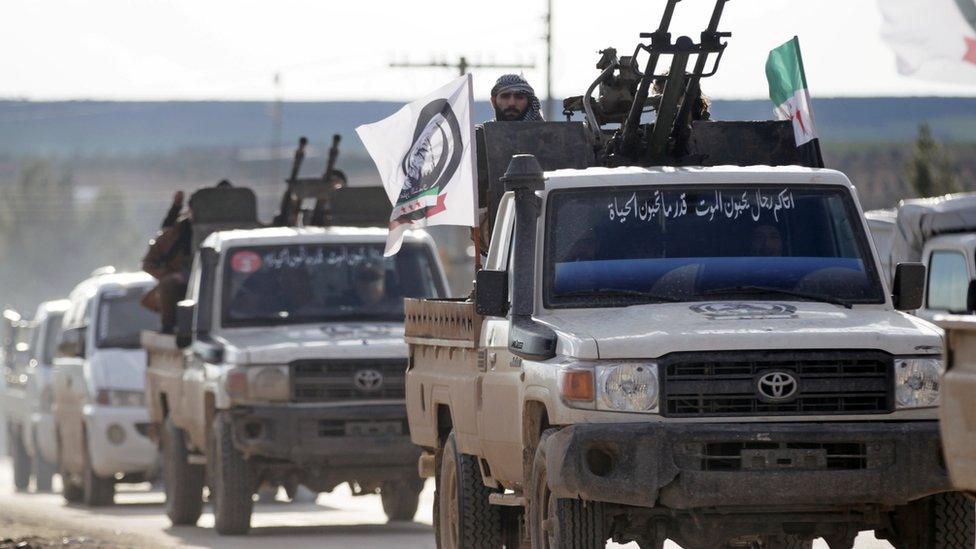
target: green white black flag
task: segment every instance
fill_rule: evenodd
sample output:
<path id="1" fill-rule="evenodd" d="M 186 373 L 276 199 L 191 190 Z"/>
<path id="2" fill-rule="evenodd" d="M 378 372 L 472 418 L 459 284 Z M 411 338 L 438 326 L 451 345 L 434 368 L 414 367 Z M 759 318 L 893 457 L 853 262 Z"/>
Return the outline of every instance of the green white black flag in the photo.
<path id="1" fill-rule="evenodd" d="M 812 111 L 811 100 L 802 61 L 798 37 L 793 39 L 770 52 L 766 65 L 766 71 L 771 99 L 774 105 L 774 112 L 779 120 L 792 120 L 796 143 L 798 147 L 818 138 Z"/>

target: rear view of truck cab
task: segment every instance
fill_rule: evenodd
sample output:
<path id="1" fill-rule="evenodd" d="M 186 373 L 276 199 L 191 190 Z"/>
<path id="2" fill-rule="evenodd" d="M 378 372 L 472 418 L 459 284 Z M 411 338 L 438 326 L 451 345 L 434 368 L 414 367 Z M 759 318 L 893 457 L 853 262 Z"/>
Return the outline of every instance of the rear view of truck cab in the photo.
<path id="1" fill-rule="evenodd" d="M 88 505 L 108 505 L 113 502 L 116 482 L 143 482 L 153 477 L 158 467 L 156 448 L 148 437 L 148 416 L 145 406 L 145 352 L 140 346 L 139 333 L 155 324 L 157 318 L 139 303 L 153 284 L 153 279 L 145 273 L 112 273 L 95 275 L 76 286 L 69 296 L 71 305 L 64 315 L 61 337 L 53 374 L 54 399 L 53 408 L 56 435 L 58 466 L 63 482 L 63 495 L 68 502 L 83 502 Z"/>

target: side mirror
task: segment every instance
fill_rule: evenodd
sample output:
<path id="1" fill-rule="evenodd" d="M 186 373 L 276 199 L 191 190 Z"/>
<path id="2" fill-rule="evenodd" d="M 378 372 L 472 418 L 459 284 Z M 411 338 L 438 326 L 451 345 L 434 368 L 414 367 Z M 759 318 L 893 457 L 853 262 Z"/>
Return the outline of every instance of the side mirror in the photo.
<path id="1" fill-rule="evenodd" d="M 224 350 L 223 345 L 210 341 L 204 341 L 198 340 L 192 343 L 192 351 L 197 357 L 206 362 L 213 364 L 217 364 L 223 362 Z"/>
<path id="2" fill-rule="evenodd" d="M 195 300 L 183 300 L 177 303 L 175 329 L 176 343 L 178 347 L 183 348 L 188 347 L 192 340 L 193 319 L 196 306 Z"/>
<path id="3" fill-rule="evenodd" d="M 475 308 L 477 313 L 484 316 L 505 317 L 508 311 L 508 271 L 479 270 L 476 274 L 475 293 Z"/>
<path id="4" fill-rule="evenodd" d="M 926 266 L 921 263 L 899 263 L 896 268 L 892 291 L 892 298 L 895 309 L 901 311 L 913 311 L 922 307 L 925 282 L 926 278 Z"/>
<path id="5" fill-rule="evenodd" d="M 63 330 L 58 347 L 58 354 L 63 357 L 83 358 L 86 353 L 85 344 L 87 327 L 83 326 Z"/>

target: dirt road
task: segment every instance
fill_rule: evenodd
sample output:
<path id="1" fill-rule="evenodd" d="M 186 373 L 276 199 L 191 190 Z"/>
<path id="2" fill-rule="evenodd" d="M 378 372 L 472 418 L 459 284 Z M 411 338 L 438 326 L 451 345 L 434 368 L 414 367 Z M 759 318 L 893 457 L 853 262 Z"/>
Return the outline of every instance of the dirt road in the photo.
<path id="1" fill-rule="evenodd" d="M 76 547 L 184 547 L 268 548 L 281 549 L 315 547 L 346 549 L 434 549 L 434 541 L 430 526 L 433 486 L 430 482 L 422 495 L 420 510 L 415 522 L 387 524 L 378 496 L 353 497 L 345 486 L 330 494 L 321 494 L 315 503 L 299 504 L 280 502 L 257 505 L 252 522 L 254 527 L 248 537 L 220 537 L 212 530 L 213 516 L 206 510 L 197 527 L 172 527 L 165 515 L 163 507 L 164 497 L 161 491 L 148 491 L 148 485 L 120 488 L 115 506 L 97 509 L 65 504 L 60 494 L 14 493 L 9 461 L 0 458 L 0 539 L 35 536 L 52 545 Z M 870 535 L 862 534 L 855 549 L 890 549 L 888 543 L 875 541 Z M 827 549 L 826 543 L 816 542 L 815 549 Z M 609 545 L 616 548 L 636 549 L 636 544 L 627 546 Z M 671 544 L 668 549 L 680 549 Z"/>

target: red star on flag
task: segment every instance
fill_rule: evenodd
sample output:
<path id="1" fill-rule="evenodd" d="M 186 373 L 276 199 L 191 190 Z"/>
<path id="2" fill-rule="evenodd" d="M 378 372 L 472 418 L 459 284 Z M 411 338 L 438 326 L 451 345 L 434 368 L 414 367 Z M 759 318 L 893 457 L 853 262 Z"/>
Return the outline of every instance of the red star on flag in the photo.
<path id="1" fill-rule="evenodd" d="M 976 39 L 965 37 L 965 40 L 968 48 L 963 60 L 970 63 L 976 65 Z"/>

